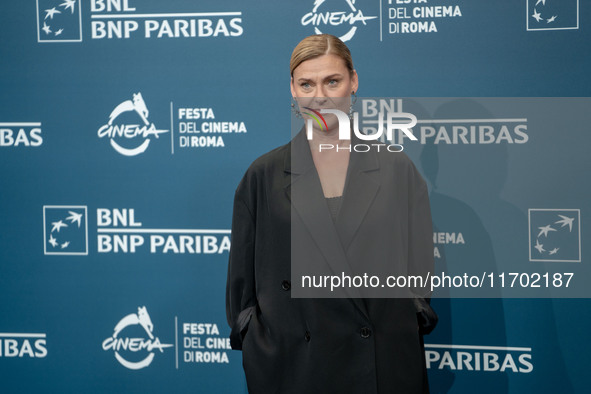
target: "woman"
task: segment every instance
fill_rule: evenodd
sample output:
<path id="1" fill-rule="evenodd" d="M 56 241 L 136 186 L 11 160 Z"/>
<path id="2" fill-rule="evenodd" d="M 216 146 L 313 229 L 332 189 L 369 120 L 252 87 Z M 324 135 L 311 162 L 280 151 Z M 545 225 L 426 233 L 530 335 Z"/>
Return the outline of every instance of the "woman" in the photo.
<path id="1" fill-rule="evenodd" d="M 295 256 L 309 264 L 305 267 L 325 272 L 346 271 L 353 274 L 363 272 L 368 261 L 388 261 L 400 271 L 423 274 L 433 266 L 432 232 L 426 184 L 405 154 L 380 151 L 357 153 L 345 148 L 359 140 L 339 140 L 337 116 L 324 115 L 325 122 L 314 123 L 309 139 L 304 128 L 291 142 L 264 155 L 253 162 L 236 190 L 232 228 L 232 238 L 227 287 L 227 317 L 232 330 L 231 337 L 232 348 L 243 350 L 243 364 L 250 393 L 427 393 L 428 389 L 422 342 L 417 313 L 429 308 L 408 298 L 368 299 L 356 298 L 362 293 L 348 294 L 349 298 L 292 298 L 291 293 L 302 282 L 293 273 L 291 263 Z M 348 49 L 338 38 L 328 35 L 316 35 L 305 38 L 294 49 L 291 60 L 291 91 L 302 111 L 311 115 L 329 108 L 349 112 L 350 96 L 358 90 L 358 78 Z M 346 149 L 320 150 L 320 144 L 338 145 Z M 384 225 L 393 229 L 383 232 Z"/>

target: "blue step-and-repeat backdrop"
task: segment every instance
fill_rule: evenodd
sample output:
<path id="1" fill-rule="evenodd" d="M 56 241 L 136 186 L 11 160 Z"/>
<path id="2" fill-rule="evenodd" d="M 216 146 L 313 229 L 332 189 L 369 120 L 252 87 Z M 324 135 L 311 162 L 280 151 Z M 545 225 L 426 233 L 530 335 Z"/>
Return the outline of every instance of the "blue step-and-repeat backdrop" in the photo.
<path id="1" fill-rule="evenodd" d="M 591 186 L 589 182 L 591 134 L 591 45 L 589 0 L 310 0 L 288 1 L 27 0 L 0 4 L 0 393 L 74 393 L 149 392 L 246 393 L 240 352 L 230 350 L 224 300 L 234 190 L 249 164 L 258 156 L 289 141 L 291 132 L 289 57 L 295 45 L 306 35 L 323 32 L 338 35 L 349 45 L 360 80 L 359 96 L 396 98 L 397 105 L 417 116 L 417 142 L 405 141 L 405 150 L 428 182 L 433 215 L 435 256 L 437 271 L 478 271 L 519 287 L 520 292 L 498 290 L 470 298 L 438 297 L 432 302 L 441 319 L 438 327 L 424 342 L 432 393 L 588 393 L 590 311 L 587 256 Z M 537 293 L 534 284 L 541 284 L 548 291 Z M 570 279 L 573 291 L 563 291 Z"/>

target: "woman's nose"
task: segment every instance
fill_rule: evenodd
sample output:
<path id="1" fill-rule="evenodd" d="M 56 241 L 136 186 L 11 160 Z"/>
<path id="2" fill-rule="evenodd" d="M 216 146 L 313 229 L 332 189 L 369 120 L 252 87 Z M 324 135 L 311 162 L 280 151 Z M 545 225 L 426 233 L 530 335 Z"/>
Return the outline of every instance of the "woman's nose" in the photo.
<path id="1" fill-rule="evenodd" d="M 327 95 L 325 90 L 325 86 L 322 84 L 318 84 L 317 87 L 315 94 L 315 98 L 316 97 L 320 99 L 326 99 Z"/>
<path id="2" fill-rule="evenodd" d="M 327 101 L 327 97 L 326 92 L 325 92 L 323 87 L 318 87 L 314 93 L 314 101 L 318 104 L 323 104 Z"/>

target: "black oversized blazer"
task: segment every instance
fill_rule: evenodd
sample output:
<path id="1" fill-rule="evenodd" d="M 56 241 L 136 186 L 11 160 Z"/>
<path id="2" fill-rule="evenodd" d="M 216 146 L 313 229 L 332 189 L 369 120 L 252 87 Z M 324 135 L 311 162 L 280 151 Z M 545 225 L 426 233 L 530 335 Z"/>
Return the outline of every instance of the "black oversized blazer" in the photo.
<path id="1" fill-rule="evenodd" d="M 292 220 L 299 222 L 315 241 L 306 248 L 308 254 L 330 267 L 332 256 L 341 256 L 357 266 L 363 266 L 364 254 L 376 252 L 384 255 L 397 266 L 407 266 L 409 273 L 431 270 L 433 263 L 432 229 L 427 186 L 406 154 L 383 151 L 351 154 L 342 204 L 336 223 L 332 221 L 303 130 L 291 142 L 260 157 L 251 164 L 236 190 L 232 226 L 232 237 L 227 286 L 227 317 L 232 330 L 231 338 L 232 348 L 243 350 L 243 364 L 250 394 L 295 393 L 428 393 L 422 338 L 418 331 L 416 310 L 411 299 L 394 298 L 364 299 L 291 298 L 292 281 L 290 265 Z M 373 223 L 385 216 L 394 227 L 385 243 L 380 239 L 381 231 Z M 291 192 L 296 188 L 307 191 L 307 197 L 294 199 Z M 379 248 L 365 246 L 380 240 Z"/>

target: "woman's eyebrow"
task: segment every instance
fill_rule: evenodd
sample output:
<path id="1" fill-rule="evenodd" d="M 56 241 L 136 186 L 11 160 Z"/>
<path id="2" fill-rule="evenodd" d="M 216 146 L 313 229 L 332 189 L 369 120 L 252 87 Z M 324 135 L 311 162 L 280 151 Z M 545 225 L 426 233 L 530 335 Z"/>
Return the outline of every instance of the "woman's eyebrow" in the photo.
<path id="1" fill-rule="evenodd" d="M 332 74 L 323 78 L 324 80 L 328 79 L 331 79 L 337 77 L 342 77 L 342 74 L 338 73 L 333 73 L 335 74 Z"/>
<path id="2" fill-rule="evenodd" d="M 334 74 L 329 75 L 322 78 L 324 80 L 325 80 L 337 77 L 342 77 L 342 74 L 338 73 L 334 73 Z M 305 82 L 314 81 L 312 80 L 314 79 L 301 77 L 297 79 L 297 82 Z"/>

